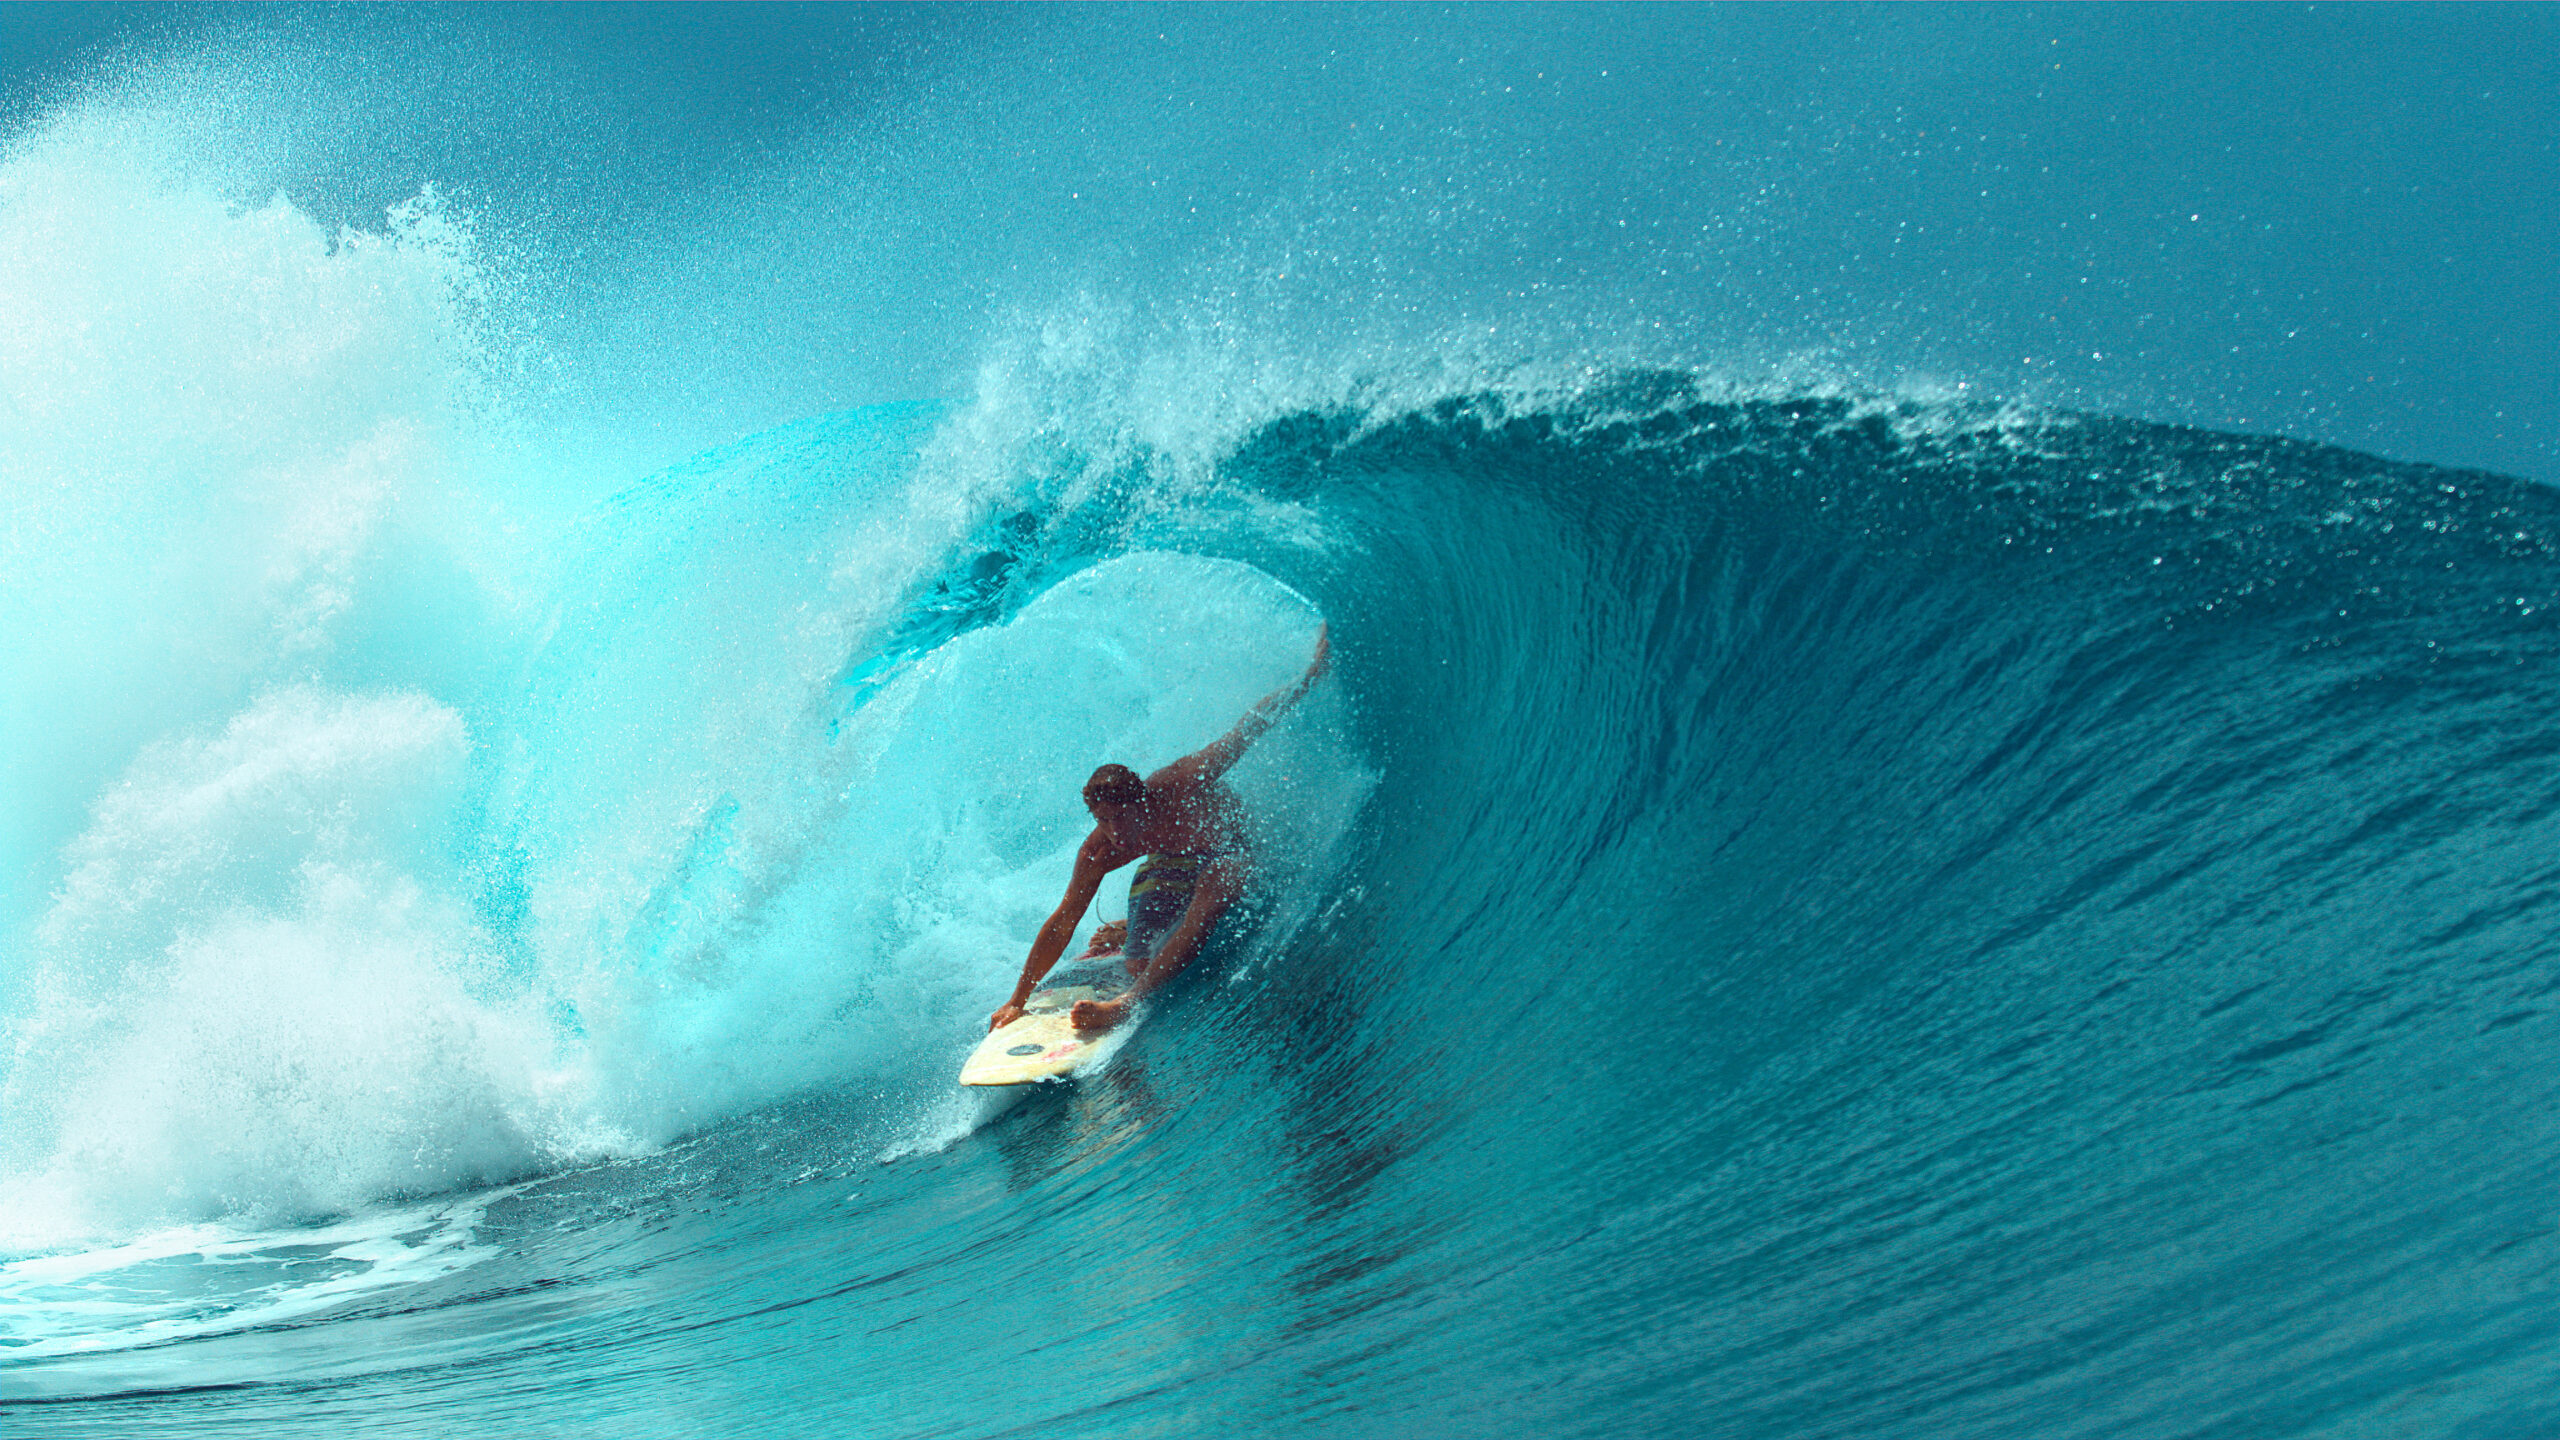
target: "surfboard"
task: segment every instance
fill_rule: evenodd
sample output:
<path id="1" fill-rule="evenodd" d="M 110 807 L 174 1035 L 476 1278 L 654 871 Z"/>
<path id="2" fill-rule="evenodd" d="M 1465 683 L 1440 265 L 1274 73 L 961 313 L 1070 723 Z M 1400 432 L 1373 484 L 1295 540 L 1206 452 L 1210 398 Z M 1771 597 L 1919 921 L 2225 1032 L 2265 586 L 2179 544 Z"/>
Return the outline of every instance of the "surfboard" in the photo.
<path id="1" fill-rule="evenodd" d="M 1134 1014 L 1108 1032 L 1077 1032 L 1069 1017 L 1073 1006 L 1083 1000 L 1113 1000 L 1127 989 L 1128 980 L 1117 956 L 1097 957 L 1109 962 L 1052 973 L 1029 999 L 1023 1016 L 988 1034 L 963 1064 L 959 1083 L 970 1086 L 1011 1086 L 1064 1079 L 1135 1025 Z"/>

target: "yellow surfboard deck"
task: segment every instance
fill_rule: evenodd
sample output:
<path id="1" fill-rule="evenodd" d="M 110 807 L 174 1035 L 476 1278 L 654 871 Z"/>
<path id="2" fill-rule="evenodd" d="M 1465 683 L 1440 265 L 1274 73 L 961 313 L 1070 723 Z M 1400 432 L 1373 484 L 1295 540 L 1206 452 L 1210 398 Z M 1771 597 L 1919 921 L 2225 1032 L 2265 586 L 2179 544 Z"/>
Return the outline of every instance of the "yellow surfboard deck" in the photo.
<path id="1" fill-rule="evenodd" d="M 988 1034 L 963 1064 L 959 1083 L 971 1086 L 1008 1086 L 1065 1079 L 1134 1023 L 1134 1015 L 1109 1032 L 1076 1032 L 1068 1016 L 1078 1001 L 1114 999 L 1126 989 L 1127 981 L 1115 955 L 1108 968 L 1083 966 L 1070 975 L 1052 977 L 1051 982 L 1033 993 L 1023 1016 Z"/>

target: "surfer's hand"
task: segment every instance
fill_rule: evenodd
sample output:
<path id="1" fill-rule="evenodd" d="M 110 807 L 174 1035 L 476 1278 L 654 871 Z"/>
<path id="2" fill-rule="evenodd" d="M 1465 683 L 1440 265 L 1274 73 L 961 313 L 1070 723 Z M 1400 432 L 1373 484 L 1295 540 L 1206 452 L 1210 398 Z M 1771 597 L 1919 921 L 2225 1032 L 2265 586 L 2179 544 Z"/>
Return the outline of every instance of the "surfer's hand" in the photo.
<path id="1" fill-rule="evenodd" d="M 1110 1029 L 1124 1018 L 1128 1007 L 1125 999 L 1105 1002 L 1091 1001 L 1078 1002 L 1072 1009 L 1070 1018 L 1073 1025 L 1078 1031 L 1101 1031 Z"/>
<path id="2" fill-rule="evenodd" d="M 993 1013 L 989 1026 L 990 1031 L 1001 1028 L 1022 1016 L 1026 1011 L 1021 1003 L 1009 1003 Z"/>

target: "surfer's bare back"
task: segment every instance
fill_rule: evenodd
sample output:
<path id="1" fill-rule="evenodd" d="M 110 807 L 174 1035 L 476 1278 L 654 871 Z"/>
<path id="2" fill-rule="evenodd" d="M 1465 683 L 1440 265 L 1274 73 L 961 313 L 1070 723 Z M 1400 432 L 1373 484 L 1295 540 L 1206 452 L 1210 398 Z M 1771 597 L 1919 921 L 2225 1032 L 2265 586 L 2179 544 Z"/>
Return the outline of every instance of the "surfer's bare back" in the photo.
<path id="1" fill-rule="evenodd" d="M 1081 845 L 1065 895 L 1034 941 L 1011 999 L 991 1017 L 991 1030 L 1020 1017 L 1033 990 L 1062 954 L 1107 873 L 1142 858 L 1147 861 L 1133 877 L 1125 956 L 1135 983 L 1117 1000 L 1078 1002 L 1070 1016 L 1078 1030 L 1106 1030 L 1124 1018 L 1131 1003 L 1162 985 L 1190 961 L 1222 915 L 1243 892 L 1253 857 L 1240 803 L 1221 778 L 1276 719 L 1306 693 L 1329 669 L 1329 630 L 1320 628 L 1310 665 L 1302 676 L 1258 702 L 1224 737 L 1142 779 L 1123 764 L 1103 764 L 1087 781 L 1082 796 L 1097 825 Z"/>

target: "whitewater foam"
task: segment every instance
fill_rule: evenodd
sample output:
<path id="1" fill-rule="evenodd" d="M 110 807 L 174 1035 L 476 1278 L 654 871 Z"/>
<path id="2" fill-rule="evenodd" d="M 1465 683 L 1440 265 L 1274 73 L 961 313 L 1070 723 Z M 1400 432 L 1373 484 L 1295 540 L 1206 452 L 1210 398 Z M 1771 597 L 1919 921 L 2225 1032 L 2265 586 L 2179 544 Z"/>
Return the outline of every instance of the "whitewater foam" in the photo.
<path id="1" fill-rule="evenodd" d="M 280 196 L 243 204 L 200 173 L 170 116 L 91 104 L 57 115 L 0 155 L 0 293 L 9 296 L 9 324 L 0 327 L 0 671 L 0 777 L 13 801 L 0 821 L 0 931 L 17 942 L 47 902 L 57 852 L 79 831 L 90 803 L 147 742 L 223 722 L 265 688 L 349 672 L 460 696 L 484 677 L 509 598 L 523 593 L 522 550 L 490 499 L 496 405 L 486 363 L 490 293 L 469 227 L 428 194 L 361 230 L 325 228 Z"/>
<path id="2" fill-rule="evenodd" d="M 329 1213 L 381 1196 L 497 1179 L 586 1148 L 561 1106 L 568 1081 L 533 993 L 502 964 L 462 898 L 450 845 L 469 742 L 456 713 L 418 694 L 346 695 L 305 687 L 268 694 L 212 736 L 156 744 L 102 800 L 39 934 L 1 1113 L 0 1244 L 22 1249 L 163 1220 Z"/>
<path id="3" fill-rule="evenodd" d="M 323 1225 L 263 1231 L 213 1224 L 184 1227 L 93 1250 L 0 1263 L 0 1357 L 34 1357 L 135 1349 L 305 1319 L 382 1292 L 423 1283 L 468 1268 L 495 1253 L 474 1241 L 485 1212 L 517 1191 L 500 1187 L 429 1205 L 394 1208 Z"/>

